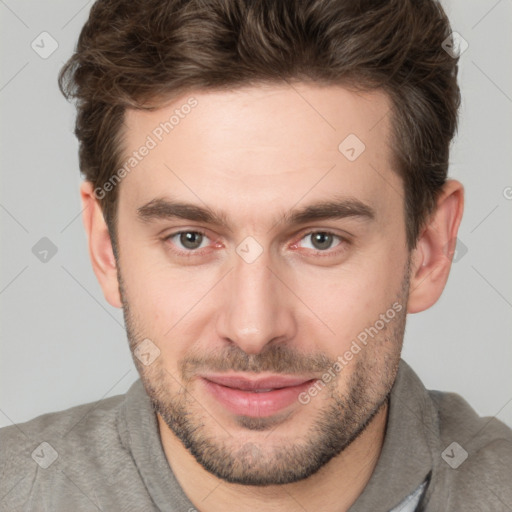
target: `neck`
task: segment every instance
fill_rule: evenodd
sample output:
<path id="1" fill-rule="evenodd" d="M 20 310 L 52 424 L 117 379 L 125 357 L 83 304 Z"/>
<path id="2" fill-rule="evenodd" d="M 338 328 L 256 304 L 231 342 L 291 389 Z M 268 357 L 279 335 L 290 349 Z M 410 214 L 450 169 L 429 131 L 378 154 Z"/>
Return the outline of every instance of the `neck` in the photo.
<path id="1" fill-rule="evenodd" d="M 162 443 L 166 457 L 175 476 L 186 495 L 196 508 L 202 512 L 223 512 L 232 508 L 233 503 L 237 504 L 236 509 L 240 512 L 253 512 L 278 510 L 284 512 L 301 509 L 343 512 L 348 510 L 360 495 L 371 477 L 380 454 L 385 434 L 388 408 L 386 403 L 377 413 L 361 434 L 340 454 L 332 459 L 316 473 L 307 479 L 290 484 L 260 487 L 227 483 L 207 471 L 199 464 L 167 426 L 159 415 L 157 415 Z"/>

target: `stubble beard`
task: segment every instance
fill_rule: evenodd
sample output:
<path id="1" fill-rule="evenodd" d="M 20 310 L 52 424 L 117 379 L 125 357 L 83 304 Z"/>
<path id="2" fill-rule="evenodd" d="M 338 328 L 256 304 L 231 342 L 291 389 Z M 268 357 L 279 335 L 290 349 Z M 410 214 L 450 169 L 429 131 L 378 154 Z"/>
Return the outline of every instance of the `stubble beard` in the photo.
<path id="1" fill-rule="evenodd" d="M 344 386 L 345 391 L 338 389 L 338 379 L 334 379 L 310 403 L 292 411 L 289 415 L 263 418 L 235 417 L 236 432 L 243 431 L 243 435 L 233 436 L 228 432 L 233 428 L 223 427 L 221 421 L 211 416 L 194 397 L 193 377 L 198 368 L 219 371 L 230 369 L 241 371 L 270 371 L 274 373 L 324 372 L 333 367 L 335 361 L 322 354 L 312 357 L 307 357 L 286 346 L 269 346 L 267 350 L 256 355 L 249 355 L 233 345 L 219 355 L 187 358 L 180 363 L 180 376 L 172 375 L 162 364 L 161 358 L 157 358 L 148 368 L 133 356 L 143 384 L 155 411 L 201 466 L 218 478 L 233 483 L 251 486 L 264 486 L 294 483 L 309 477 L 342 452 L 361 435 L 382 408 L 386 405 L 397 374 L 406 321 L 406 306 L 409 288 L 408 267 L 397 302 L 404 306 L 393 320 L 358 353 L 351 362 L 355 366 Z M 135 346 L 145 338 L 131 313 L 118 267 L 120 287 L 128 339 L 133 354 Z M 310 404 L 318 403 L 322 399 L 323 406 L 305 419 L 310 425 L 301 432 L 300 417 L 304 417 Z M 293 440 L 289 434 L 279 436 L 280 429 L 285 427 L 289 433 L 291 423 L 298 426 L 293 431 L 299 433 Z M 338 378 L 343 378 L 343 369 Z"/>

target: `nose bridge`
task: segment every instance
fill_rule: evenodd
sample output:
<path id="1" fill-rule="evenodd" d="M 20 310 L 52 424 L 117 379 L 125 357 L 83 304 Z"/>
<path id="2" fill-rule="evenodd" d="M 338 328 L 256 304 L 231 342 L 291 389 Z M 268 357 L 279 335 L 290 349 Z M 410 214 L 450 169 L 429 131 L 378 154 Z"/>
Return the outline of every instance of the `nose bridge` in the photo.
<path id="1" fill-rule="evenodd" d="M 262 252 L 255 260 L 247 260 L 242 256 L 236 255 L 233 269 L 226 281 L 223 292 L 223 302 L 220 310 L 218 327 L 220 336 L 231 341 L 248 353 L 259 353 L 269 342 L 280 339 L 282 340 L 292 335 L 293 320 L 285 297 L 280 289 L 280 284 L 271 271 L 271 259 L 267 253 Z"/>

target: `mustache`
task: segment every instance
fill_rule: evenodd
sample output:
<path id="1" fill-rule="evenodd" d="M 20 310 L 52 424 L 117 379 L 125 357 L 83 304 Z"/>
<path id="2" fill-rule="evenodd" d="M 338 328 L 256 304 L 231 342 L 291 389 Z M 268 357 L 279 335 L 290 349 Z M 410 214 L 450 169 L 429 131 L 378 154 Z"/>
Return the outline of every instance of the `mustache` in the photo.
<path id="1" fill-rule="evenodd" d="M 238 347 L 233 345 L 213 355 L 191 356 L 184 358 L 180 365 L 182 379 L 186 382 L 202 371 L 214 371 L 221 372 L 229 370 L 241 372 L 252 372 L 256 373 L 267 372 L 289 374 L 298 374 L 324 372 L 330 368 L 336 362 L 323 353 L 315 354 L 304 354 L 283 345 L 268 346 L 261 354 L 248 354 Z"/>

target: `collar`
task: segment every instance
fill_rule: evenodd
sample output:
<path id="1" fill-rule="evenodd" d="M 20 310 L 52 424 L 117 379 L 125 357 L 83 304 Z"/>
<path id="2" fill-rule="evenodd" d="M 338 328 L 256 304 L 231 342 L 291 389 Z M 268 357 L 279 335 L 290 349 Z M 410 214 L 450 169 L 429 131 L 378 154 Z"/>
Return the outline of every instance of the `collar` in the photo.
<path id="1" fill-rule="evenodd" d="M 365 512 L 369 510 L 387 510 L 398 509 L 413 496 L 418 496 L 418 489 L 424 490 L 426 482 L 435 465 L 434 454 L 439 452 L 439 431 L 436 411 L 427 391 L 418 377 L 405 361 L 401 359 L 396 379 L 390 394 L 385 438 L 378 462 L 370 479 L 363 492 L 349 510 L 349 512 Z M 119 434 L 124 447 L 131 453 L 143 481 L 157 508 L 161 510 L 187 510 L 194 507 L 183 491 L 169 465 L 162 446 L 155 412 L 139 378 L 129 389 L 122 407 L 118 423 Z"/>
<path id="2" fill-rule="evenodd" d="M 184 493 L 167 461 L 160 438 L 156 413 L 140 379 L 132 384 L 128 391 L 119 415 L 118 428 L 122 444 L 131 453 L 140 475 L 157 510 L 173 512 L 196 509 Z"/>
<path id="3" fill-rule="evenodd" d="M 395 508 L 400 510 L 401 505 L 409 500 L 411 496 L 418 496 L 419 489 L 424 490 L 431 474 L 436 469 L 437 461 L 435 454 L 439 453 L 439 430 L 436 411 L 428 392 L 419 378 L 405 361 L 401 360 L 395 382 L 390 393 L 386 433 L 379 459 L 372 475 L 363 492 L 349 510 L 349 512 L 361 512 L 371 510 L 382 510 L 391 511 Z"/>

